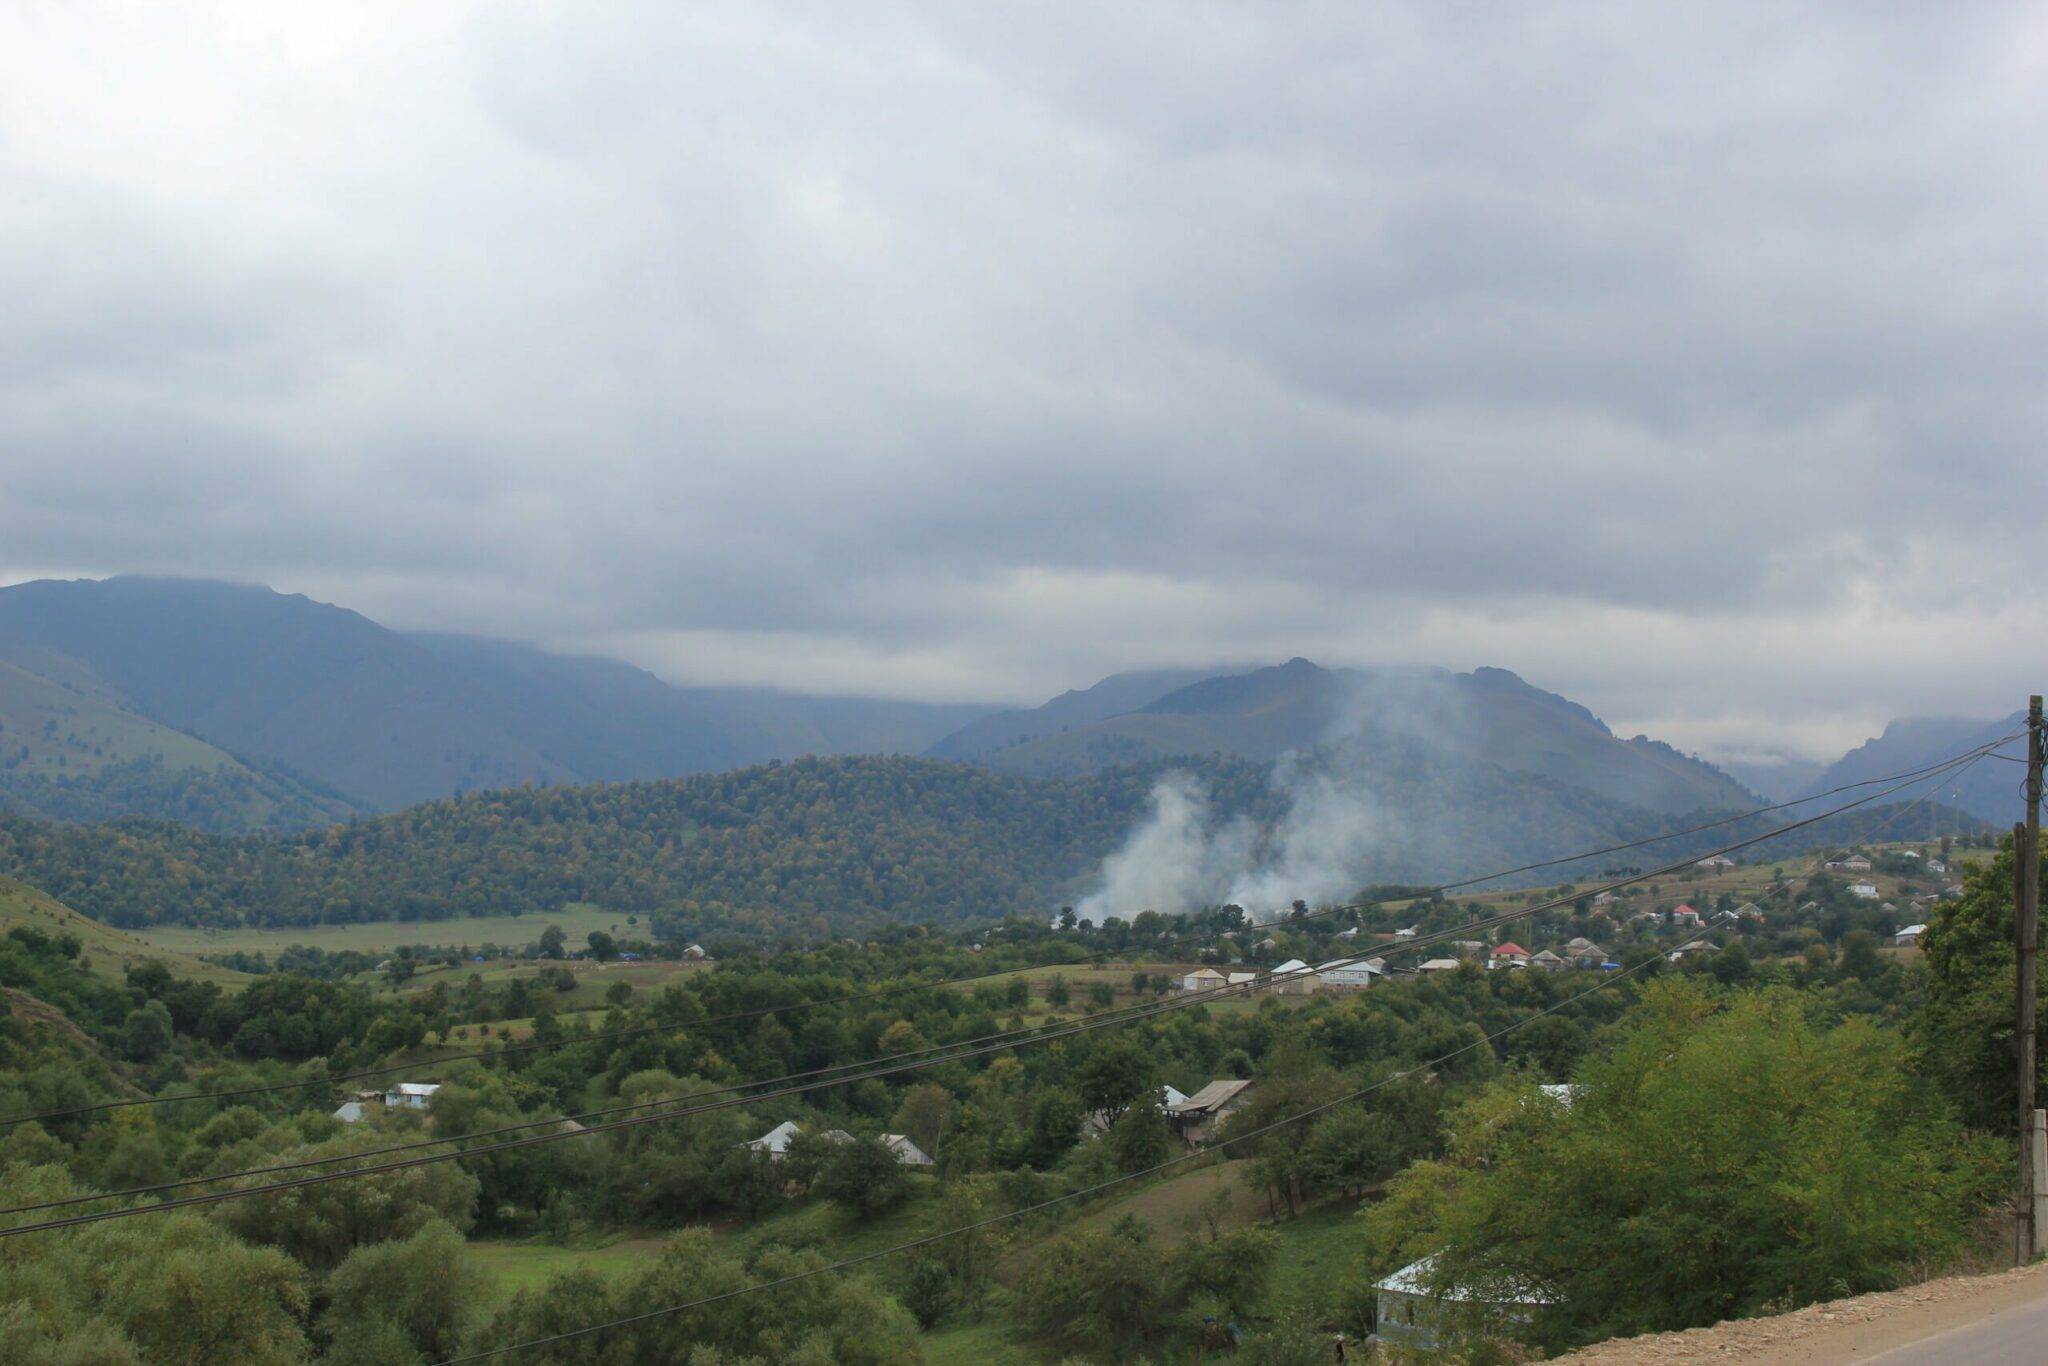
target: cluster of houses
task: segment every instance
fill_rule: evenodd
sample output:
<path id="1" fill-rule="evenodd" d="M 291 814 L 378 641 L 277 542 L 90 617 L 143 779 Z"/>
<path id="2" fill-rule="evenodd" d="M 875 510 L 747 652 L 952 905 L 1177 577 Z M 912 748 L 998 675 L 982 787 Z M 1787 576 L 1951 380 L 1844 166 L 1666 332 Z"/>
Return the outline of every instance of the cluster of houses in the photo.
<path id="1" fill-rule="evenodd" d="M 752 1151 L 765 1154 L 771 1161 L 782 1161 L 787 1157 L 791 1143 L 804 1131 L 795 1121 L 784 1121 L 760 1137 L 741 1145 Z M 899 1165 L 915 1169 L 929 1169 L 935 1166 L 935 1159 L 927 1154 L 905 1134 L 882 1134 L 879 1142 L 894 1154 Z M 855 1142 L 854 1137 L 843 1129 L 823 1130 L 818 1136 L 826 1142 L 838 1144 Z"/>
<path id="2" fill-rule="evenodd" d="M 1220 970 L 1205 966 L 1184 974 L 1175 985 L 1181 993 L 1302 995 L 1320 992 L 1344 992 L 1364 990 L 1385 981 L 1392 971 L 1382 957 L 1334 959 L 1316 966 L 1293 958 L 1266 972 Z M 1590 939 L 1575 937 L 1559 950 L 1545 949 L 1532 953 L 1513 941 L 1489 948 L 1481 941 L 1458 941 L 1448 945 L 1458 956 L 1439 956 L 1423 962 L 1412 971 L 1423 973 L 1454 971 L 1469 962 L 1483 962 L 1489 970 L 1530 969 L 1556 971 L 1572 968 L 1615 970 L 1604 948 Z M 1699 914 L 1688 906 L 1677 911 L 1691 918 L 1675 922 L 1700 924 Z M 1397 932 L 1395 938 L 1412 937 L 1413 931 Z"/>
<path id="3" fill-rule="evenodd" d="M 332 1118 L 343 1123 L 359 1123 L 367 1119 L 376 1107 L 422 1111 L 427 1109 L 442 1084 L 437 1082 L 400 1082 L 383 1091 L 371 1090 L 357 1091 L 331 1114 Z"/>

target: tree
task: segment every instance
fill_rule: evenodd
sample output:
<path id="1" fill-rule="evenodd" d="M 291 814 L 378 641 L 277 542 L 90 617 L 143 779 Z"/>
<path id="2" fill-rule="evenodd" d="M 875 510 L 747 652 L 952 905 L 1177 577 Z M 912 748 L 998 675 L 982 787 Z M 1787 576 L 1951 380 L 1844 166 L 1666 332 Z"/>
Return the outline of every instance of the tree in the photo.
<path id="1" fill-rule="evenodd" d="M 1456 1114 L 1446 1157 L 1412 1165 L 1367 1216 L 1372 1273 L 1433 1253 L 1434 1289 L 1508 1281 L 1540 1287 L 1556 1298 L 1521 1332 L 1548 1349 L 1610 1336 L 1702 1325 L 1786 1304 L 1889 1288 L 1921 1266 L 1941 1263 L 1967 1246 L 1971 1225 L 2004 1183 L 2006 1161 L 1997 1146 L 1967 1137 L 1939 1096 L 1909 1074 L 1897 1035 L 1859 1017 L 1831 1029 L 1812 1021 L 1808 1002 L 1787 990 L 1719 996 L 1693 980 L 1665 980 L 1651 987 L 1610 1038 L 1610 1047 L 1580 1065 L 1573 1105 L 1550 1104 L 1525 1084 L 1491 1087 Z"/>
<path id="2" fill-rule="evenodd" d="M 870 1219 L 898 1204 L 906 1192 L 906 1177 L 895 1153 L 875 1139 L 857 1139 L 839 1144 L 819 1173 L 815 1188 L 818 1193 L 836 1201 L 862 1219 Z"/>
<path id="3" fill-rule="evenodd" d="M 1045 997 L 1049 1005 L 1057 1009 L 1064 1009 L 1071 1002 L 1071 986 L 1063 975 L 1054 974 L 1046 984 Z"/>
<path id="4" fill-rule="evenodd" d="M 425 1224 L 409 1238 L 357 1247 L 330 1275 L 324 1287 L 329 1306 L 320 1320 L 324 1337 L 336 1343 L 378 1320 L 396 1326 L 410 1347 L 431 1361 L 453 1356 L 485 1296 L 482 1275 L 467 1256 L 462 1235 L 438 1218 Z"/>
<path id="5" fill-rule="evenodd" d="M 1144 1226 L 1125 1219 L 1111 1229 L 1079 1231 L 1050 1241 L 1024 1271 L 1017 1301 L 1019 1311 L 1034 1330 L 1069 1345 L 1095 1349 L 1113 1356 L 1154 1337 L 1167 1311 L 1168 1280 L 1158 1251 Z"/>
<path id="6" fill-rule="evenodd" d="M 562 959 L 567 935 L 558 926 L 548 925 L 539 937 L 539 950 L 542 957 L 549 959 Z"/>
<path id="7" fill-rule="evenodd" d="M 1127 1106 L 1105 1134 L 1104 1141 L 1111 1161 L 1119 1172 L 1128 1174 L 1156 1166 L 1172 1154 L 1172 1135 L 1162 1112 L 1157 1094 L 1147 1089 Z"/>
<path id="8" fill-rule="evenodd" d="M 895 1129 L 905 1134 L 922 1150 L 936 1159 L 940 1156 L 941 1144 L 953 1111 L 954 1103 L 951 1094 L 942 1087 L 932 1083 L 923 1083 L 909 1089 L 897 1110 L 893 1122 Z"/>
<path id="9" fill-rule="evenodd" d="M 122 1046 L 124 1055 L 134 1062 L 153 1062 L 169 1050 L 174 1040 L 173 1024 L 168 1008 L 159 1000 L 153 999 L 129 1013 L 123 1027 Z"/>
<path id="10" fill-rule="evenodd" d="M 1926 1004 L 1908 1026 L 1919 1070 L 1947 1092 L 1972 1127 L 2010 1134 L 2016 1126 L 2017 1098 L 2012 1031 L 2016 975 L 2012 844 L 2009 836 L 1997 858 L 1966 876 L 1963 895 L 1936 903 L 1921 942 L 1928 979 Z M 2048 1011 L 2047 1007 L 2036 1012 L 2041 1032 L 2036 1050 L 2044 1078 L 2048 1073 Z"/>
<path id="11" fill-rule="evenodd" d="M 1101 1114 L 1106 1124 L 1113 1127 L 1133 1101 L 1151 1086 L 1154 1078 L 1154 1064 L 1148 1052 L 1128 1037 L 1118 1037 L 1100 1042 L 1092 1049 L 1076 1073 L 1075 1080 L 1082 1104 L 1088 1112 Z"/>
<path id="12" fill-rule="evenodd" d="M 589 932 L 586 941 L 590 956 L 597 961 L 610 961 L 616 958 L 618 952 L 615 941 L 611 935 L 601 930 Z"/>

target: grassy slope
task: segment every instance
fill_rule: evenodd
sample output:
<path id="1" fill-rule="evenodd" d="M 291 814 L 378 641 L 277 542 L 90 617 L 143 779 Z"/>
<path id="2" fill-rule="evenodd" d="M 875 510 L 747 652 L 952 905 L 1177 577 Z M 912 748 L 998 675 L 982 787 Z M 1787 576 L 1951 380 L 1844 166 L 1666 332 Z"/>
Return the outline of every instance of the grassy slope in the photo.
<path id="1" fill-rule="evenodd" d="M 242 951 L 272 954 L 295 945 L 338 951 L 388 952 L 402 945 L 447 946 L 479 946 L 487 942 L 518 947 L 536 941 L 549 925 L 560 926 L 572 946 L 581 947 L 590 931 L 602 930 L 618 937 L 640 936 L 649 932 L 644 916 L 637 926 L 627 924 L 627 915 L 586 905 L 573 905 L 556 912 L 427 921 L 388 921 L 291 927 L 222 929 L 171 925 L 150 926 L 137 932 L 147 943 L 189 953 L 221 954 Z"/>
<path id="2" fill-rule="evenodd" d="M 217 771 L 238 766 L 230 755 L 198 739 L 123 710 L 111 700 L 80 684 L 68 688 L 0 659 L 0 753 L 14 754 L 24 744 L 29 751 L 18 770 L 53 778 L 90 775 L 112 764 L 147 757 L 160 758 L 167 767 Z"/>
<path id="3" fill-rule="evenodd" d="M 24 924 L 52 934 L 71 934 L 80 940 L 93 968 L 107 975 L 119 978 L 130 965 L 152 960 L 161 961 L 177 976 L 213 981 L 229 987 L 249 980 L 247 975 L 201 961 L 186 954 L 155 947 L 126 932 L 97 922 L 32 888 L 8 878 L 0 877 L 0 931 Z"/>

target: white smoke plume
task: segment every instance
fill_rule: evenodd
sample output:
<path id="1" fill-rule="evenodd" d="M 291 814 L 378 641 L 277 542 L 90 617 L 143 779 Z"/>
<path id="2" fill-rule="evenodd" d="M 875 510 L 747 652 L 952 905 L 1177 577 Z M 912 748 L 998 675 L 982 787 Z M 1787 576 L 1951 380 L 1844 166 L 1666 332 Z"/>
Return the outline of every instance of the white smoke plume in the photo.
<path id="1" fill-rule="evenodd" d="M 1289 793 L 1290 807 L 1268 840 L 1261 842 L 1248 820 L 1217 821 L 1206 789 L 1186 772 L 1169 773 L 1152 788 L 1149 815 L 1103 865 L 1100 886 L 1077 907 L 1078 914 L 1098 921 L 1111 916 L 1128 919 L 1148 909 L 1174 915 L 1216 904 L 1236 903 L 1257 921 L 1278 918 L 1298 898 L 1319 905 L 1342 899 L 1358 886 L 1359 873 L 1386 833 L 1387 823 L 1369 796 L 1325 773 L 1303 773 L 1291 754 L 1276 765 L 1272 782 Z"/>
<path id="2" fill-rule="evenodd" d="M 1314 906 L 1342 900 L 1358 889 L 1366 862 L 1385 840 L 1388 826 L 1378 805 L 1360 789 L 1344 785 L 1327 773 L 1301 774 L 1292 754 L 1277 764 L 1272 782 L 1291 794 L 1291 805 L 1276 831 L 1270 857 L 1234 878 L 1222 901 L 1241 906 L 1254 920 L 1273 919 L 1299 898 Z"/>
<path id="3" fill-rule="evenodd" d="M 1176 770 L 1161 777 L 1150 793 L 1150 813 L 1119 850 L 1104 861 L 1099 887 L 1076 908 L 1081 916 L 1097 920 L 1113 915 L 1127 919 L 1149 908 L 1176 914 L 1214 902 L 1216 895 L 1249 860 L 1253 831 L 1245 820 L 1216 824 L 1207 790 L 1190 775 Z"/>
<path id="4" fill-rule="evenodd" d="M 1098 922 L 1109 915 L 1127 919 L 1147 910 L 1177 915 L 1212 905 L 1235 903 L 1257 921 L 1283 916 L 1297 898 L 1316 906 L 1342 901 L 1393 863 L 1449 857 L 1427 820 L 1405 821 L 1376 799 L 1367 760 L 1344 742 L 1368 733 L 1387 743 L 1413 743 L 1437 754 L 1455 754 L 1472 743 L 1475 717 L 1442 683 L 1442 671 L 1388 670 L 1355 678 L 1310 763 L 1291 751 L 1275 764 L 1269 782 L 1286 800 L 1285 814 L 1264 838 L 1246 820 L 1218 821 L 1204 786 L 1186 772 L 1173 772 L 1155 784 L 1147 817 L 1103 866 L 1099 884 L 1076 911 Z"/>

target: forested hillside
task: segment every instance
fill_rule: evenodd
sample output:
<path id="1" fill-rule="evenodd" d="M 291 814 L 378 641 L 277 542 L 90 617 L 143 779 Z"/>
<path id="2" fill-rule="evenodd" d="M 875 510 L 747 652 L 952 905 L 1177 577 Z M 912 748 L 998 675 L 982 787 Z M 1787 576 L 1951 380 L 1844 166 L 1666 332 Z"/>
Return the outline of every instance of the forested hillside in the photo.
<path id="1" fill-rule="evenodd" d="M 1032 780 L 939 761 L 869 757 L 807 760 L 681 780 L 475 793 L 289 838 L 215 836 L 163 820 L 73 826 L 0 815 L 0 869 L 109 924 L 287 925 L 531 912 L 588 902 L 691 934 L 717 927 L 813 937 L 898 921 L 955 922 L 1050 911 L 1090 889 L 1102 862 L 1144 818 L 1161 765 L 1116 768 L 1072 780 Z M 1447 769 L 1390 753 L 1361 769 L 1357 753 L 1318 752 L 1311 760 L 1349 769 L 1357 791 L 1411 815 L 1358 860 L 1356 881 L 1436 880 L 1671 830 L 1668 818 L 1476 764 Z M 1290 796 L 1272 785 L 1269 766 L 1213 757 L 1170 765 L 1206 786 L 1219 821 L 1241 816 L 1267 831 L 1289 810 Z M 1761 817 L 1630 856 L 1643 864 L 1769 827 Z M 1793 837 L 1800 844 L 1850 838 L 1879 822 L 1875 808 Z M 1543 873 L 1542 877 L 1589 876 L 1609 859 Z"/>

